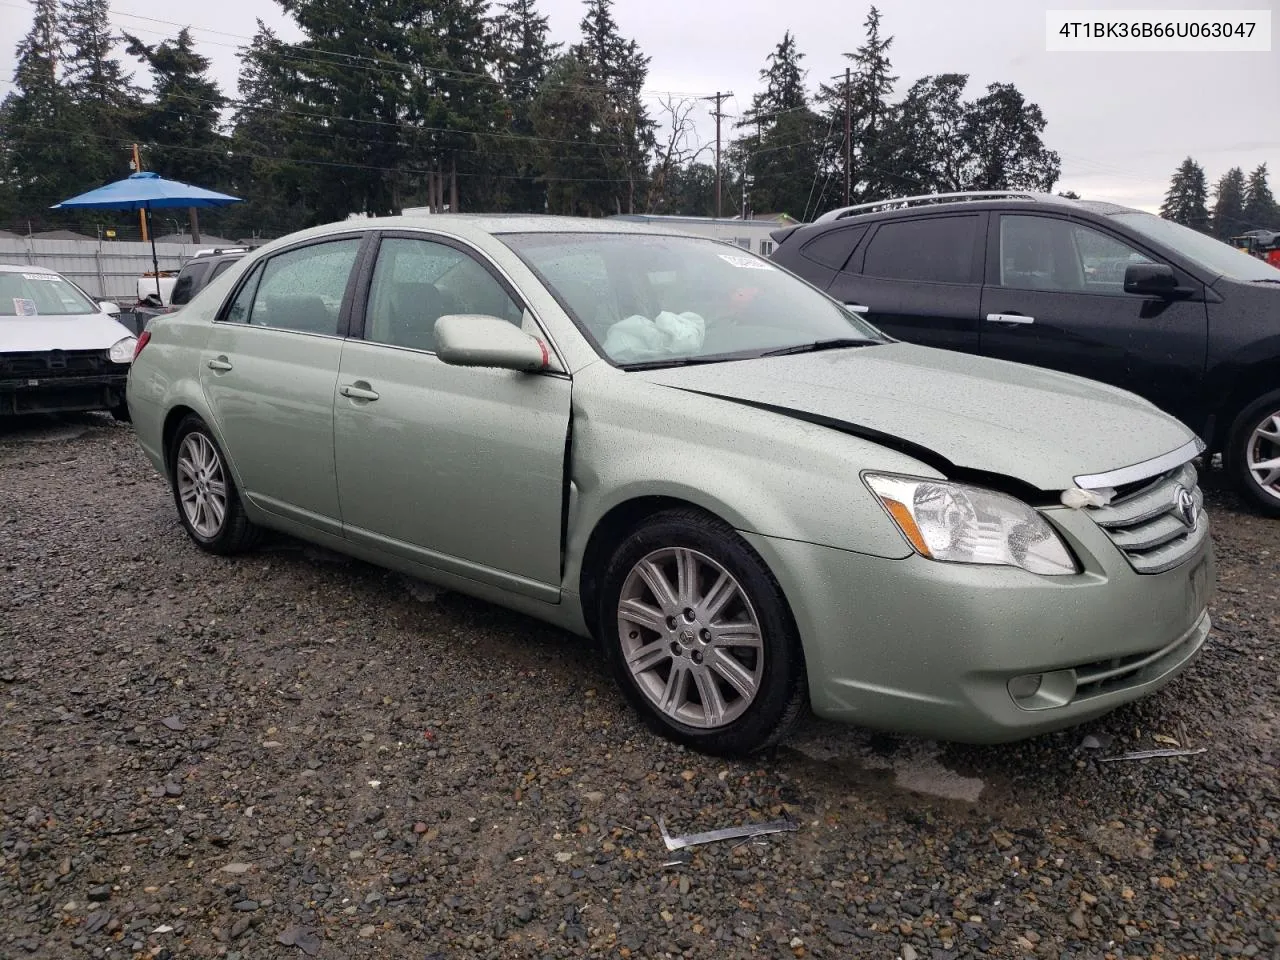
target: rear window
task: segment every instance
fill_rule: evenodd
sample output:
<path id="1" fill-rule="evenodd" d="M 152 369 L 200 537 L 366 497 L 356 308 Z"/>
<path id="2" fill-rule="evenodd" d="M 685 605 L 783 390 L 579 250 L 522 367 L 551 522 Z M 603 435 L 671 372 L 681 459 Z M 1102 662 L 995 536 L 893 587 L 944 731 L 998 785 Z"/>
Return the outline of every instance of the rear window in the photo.
<path id="1" fill-rule="evenodd" d="M 838 270 L 843 268 L 855 248 L 867 231 L 867 226 L 854 226 L 828 231 L 810 241 L 801 248 L 801 254 L 807 259 L 826 267 Z"/>
<path id="2" fill-rule="evenodd" d="M 183 305 L 189 302 L 194 294 L 196 286 L 207 271 L 209 267 L 208 263 L 191 263 L 184 267 L 176 281 L 171 297 L 171 305 Z"/>
<path id="3" fill-rule="evenodd" d="M 958 284 L 973 282 L 973 268 L 975 248 L 979 238 L 979 216 L 960 216 L 924 218 L 882 224 L 873 236 L 867 249 L 862 272 L 867 276 L 887 279 Z"/>

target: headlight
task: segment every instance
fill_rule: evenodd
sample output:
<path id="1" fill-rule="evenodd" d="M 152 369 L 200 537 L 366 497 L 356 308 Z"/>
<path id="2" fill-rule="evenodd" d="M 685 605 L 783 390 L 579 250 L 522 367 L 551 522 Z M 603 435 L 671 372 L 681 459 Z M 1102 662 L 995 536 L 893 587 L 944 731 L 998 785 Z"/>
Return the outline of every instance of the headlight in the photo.
<path id="1" fill-rule="evenodd" d="M 871 474 L 863 477 L 915 550 L 924 557 L 940 561 L 1013 566 L 1041 575 L 1069 575 L 1079 571 L 1074 559 L 1048 522 L 1033 508 L 1011 496 L 989 490 L 941 481 Z"/>
<path id="2" fill-rule="evenodd" d="M 110 360 L 116 363 L 129 363 L 132 361 L 137 341 L 136 337 L 131 336 L 122 339 L 111 346 L 109 353 Z"/>

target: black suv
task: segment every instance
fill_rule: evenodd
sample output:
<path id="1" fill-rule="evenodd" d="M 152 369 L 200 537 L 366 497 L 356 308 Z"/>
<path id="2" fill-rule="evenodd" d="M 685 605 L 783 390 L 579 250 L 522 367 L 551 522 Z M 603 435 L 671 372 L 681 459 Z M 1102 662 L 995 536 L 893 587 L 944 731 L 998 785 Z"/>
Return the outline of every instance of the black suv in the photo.
<path id="1" fill-rule="evenodd" d="M 141 334 L 150 320 L 156 316 L 171 313 L 187 303 L 201 290 L 247 254 L 249 247 L 219 248 L 200 251 L 183 266 L 176 279 L 168 307 L 144 302 L 133 308 L 138 333 Z"/>
<path id="2" fill-rule="evenodd" d="M 986 192 L 910 197 L 830 211 L 811 224 L 774 231 L 774 261 L 828 292 L 892 336 L 907 341 L 1046 367 L 1113 384 L 1142 396 L 1187 423 L 1223 461 L 1242 490 L 1267 512 L 1280 517 L 1280 270 L 1205 235 L 1147 213 L 1107 203 L 1078 201 L 1045 194 Z"/>

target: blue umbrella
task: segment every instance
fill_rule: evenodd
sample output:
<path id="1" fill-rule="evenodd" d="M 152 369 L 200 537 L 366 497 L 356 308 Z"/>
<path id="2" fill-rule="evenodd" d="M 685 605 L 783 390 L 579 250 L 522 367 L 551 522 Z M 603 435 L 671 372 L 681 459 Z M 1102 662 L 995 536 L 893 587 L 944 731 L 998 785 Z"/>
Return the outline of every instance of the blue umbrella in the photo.
<path id="1" fill-rule="evenodd" d="M 146 210 L 153 257 L 153 268 L 157 278 L 157 294 L 159 290 L 158 261 L 155 248 L 154 230 L 150 229 L 152 209 L 225 206 L 242 201 L 236 197 L 160 177 L 156 172 L 144 171 L 56 204 L 51 209 L 99 209 Z"/>

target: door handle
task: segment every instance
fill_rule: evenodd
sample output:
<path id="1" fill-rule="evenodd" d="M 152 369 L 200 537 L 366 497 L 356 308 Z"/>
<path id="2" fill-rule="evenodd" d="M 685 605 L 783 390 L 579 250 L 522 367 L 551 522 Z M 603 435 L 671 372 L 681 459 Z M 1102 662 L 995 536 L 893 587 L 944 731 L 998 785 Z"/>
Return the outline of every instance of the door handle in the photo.
<path id="1" fill-rule="evenodd" d="M 990 313 L 985 318 L 987 322 L 1015 325 L 1026 325 L 1035 323 L 1034 317 L 1019 314 L 1007 313 Z"/>
<path id="2" fill-rule="evenodd" d="M 208 360 L 207 367 L 212 370 L 218 372 L 227 372 L 232 370 L 233 366 L 225 355 Z"/>
<path id="3" fill-rule="evenodd" d="M 868 313 L 870 309 L 869 306 L 853 303 L 845 303 L 845 306 L 852 311 L 859 314 L 864 314 Z"/>
<path id="4" fill-rule="evenodd" d="M 355 383 L 341 386 L 339 390 L 341 395 L 355 400 L 372 401 L 378 400 L 380 396 L 376 391 L 372 390 L 367 382 L 360 381 Z"/>

